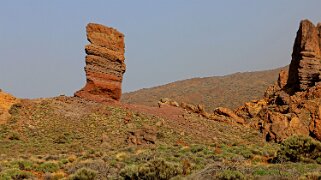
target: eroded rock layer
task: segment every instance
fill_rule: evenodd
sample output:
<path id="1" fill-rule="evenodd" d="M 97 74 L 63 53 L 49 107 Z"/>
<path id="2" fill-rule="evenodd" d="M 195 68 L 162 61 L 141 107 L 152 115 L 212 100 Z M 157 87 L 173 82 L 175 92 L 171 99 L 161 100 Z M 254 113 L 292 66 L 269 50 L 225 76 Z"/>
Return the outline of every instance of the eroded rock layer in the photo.
<path id="1" fill-rule="evenodd" d="M 124 35 L 115 29 L 101 25 L 97 24 L 89 23 L 86 28 L 87 34 L 87 38 L 90 44 L 85 47 L 86 55 L 86 65 L 85 70 L 86 74 L 87 82 L 84 88 L 74 94 L 76 96 L 95 101 L 100 102 L 118 101 L 121 96 L 121 85 L 123 77 L 126 67 L 124 61 L 125 59 L 124 54 L 125 50 L 124 39 Z"/>

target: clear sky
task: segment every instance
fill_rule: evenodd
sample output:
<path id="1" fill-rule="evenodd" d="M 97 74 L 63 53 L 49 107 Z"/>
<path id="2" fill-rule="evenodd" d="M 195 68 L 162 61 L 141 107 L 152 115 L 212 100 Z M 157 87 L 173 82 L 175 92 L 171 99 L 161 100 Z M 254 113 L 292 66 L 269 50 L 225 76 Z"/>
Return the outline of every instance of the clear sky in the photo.
<path id="1" fill-rule="evenodd" d="M 123 91 L 126 92 L 167 83 L 188 78 L 230 74 L 236 72 L 263 70 L 284 66 L 290 63 L 293 43 L 300 20 L 308 18 L 315 23 L 321 21 L 321 0 L 268 0 L 264 1 L 250 0 L 126 0 L 2 0 L 0 7 L 0 88 L 17 96 L 30 98 L 56 96 L 62 94 L 70 95 L 84 86 L 85 82 L 85 57 L 84 47 L 87 43 L 85 29 L 86 24 L 90 22 L 100 23 L 117 29 L 125 34 L 127 71 L 123 83 Z"/>

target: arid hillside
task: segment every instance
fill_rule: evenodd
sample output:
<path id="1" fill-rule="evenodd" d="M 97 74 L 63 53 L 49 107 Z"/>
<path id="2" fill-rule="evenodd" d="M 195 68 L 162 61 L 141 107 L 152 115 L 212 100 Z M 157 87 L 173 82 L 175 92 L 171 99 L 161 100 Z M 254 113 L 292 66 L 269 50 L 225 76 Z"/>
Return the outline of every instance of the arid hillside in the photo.
<path id="1" fill-rule="evenodd" d="M 231 176 L 241 179 L 255 179 L 259 178 L 282 179 L 296 179 L 305 174 L 311 174 L 321 171 L 321 166 L 312 159 L 306 163 L 291 163 L 286 160 L 271 162 L 283 154 L 278 150 L 285 146 L 265 141 L 262 134 L 253 128 L 230 122 L 221 122 L 207 119 L 178 107 L 165 106 L 160 108 L 140 105 L 114 104 L 97 103 L 79 98 L 60 96 L 61 97 L 30 100 L 23 100 L 10 108 L 10 117 L 5 124 L 0 124 L 0 150 L 1 154 L 0 165 L 0 179 L 118 179 L 225 179 Z M 311 141 L 317 145 L 321 147 L 318 143 Z"/>
<path id="2" fill-rule="evenodd" d="M 279 73 L 281 69 L 288 69 L 288 66 L 285 67 L 271 70 L 239 73 L 223 76 L 218 76 L 202 78 L 196 78 L 179 81 L 156 87 L 143 89 L 133 92 L 123 94 L 121 101 L 125 103 L 136 104 L 141 104 L 149 106 L 157 106 L 157 102 L 162 98 L 166 97 L 174 100 L 178 102 L 184 102 L 194 104 L 204 104 L 209 112 L 217 107 L 226 107 L 234 109 L 242 105 L 246 102 L 263 97 L 264 93 L 268 86 L 276 82 Z"/>
<path id="3" fill-rule="evenodd" d="M 321 24 L 315 25 L 307 20 L 302 20 L 298 31 L 293 50 L 290 66 L 267 71 L 240 73 L 220 77 L 198 78 L 173 83 L 124 95 L 123 102 L 119 102 L 123 69 L 121 58 L 114 58 L 116 66 L 107 67 L 103 62 L 112 59 L 114 51 L 109 45 L 114 45 L 113 33 L 106 36 L 104 29 L 110 31 L 108 27 L 97 26 L 99 31 L 94 33 L 98 38 L 98 42 L 107 42 L 103 48 L 95 46 L 95 54 L 103 53 L 104 61 L 91 61 L 87 47 L 86 70 L 87 85 L 72 97 L 62 96 L 50 98 L 30 99 L 20 99 L 0 90 L 0 179 L 31 179 L 50 180 L 54 179 L 75 180 L 91 180 L 120 179 L 129 180 L 169 179 L 206 180 L 217 179 L 221 180 L 234 179 L 320 179 L 321 173 Z M 234 108 L 238 107 L 235 111 L 226 107 Z M 103 72 L 101 68 L 108 71 Z"/>
<path id="4" fill-rule="evenodd" d="M 245 179 L 270 177 L 275 178 L 285 177 L 290 178 L 297 178 L 302 174 L 321 170 L 321 166 L 315 163 L 307 164 L 289 163 L 285 166 L 281 164 L 269 163 L 279 148 L 278 144 L 265 142 L 261 133 L 254 129 L 233 123 L 226 123 L 205 119 L 197 114 L 188 112 L 180 108 L 167 106 L 160 108 L 135 105 L 115 104 L 103 104 L 72 97 L 61 96 L 55 98 L 28 100 L 23 100 L 19 103 L 12 106 L 10 110 L 11 118 L 4 124 L 0 125 L 0 150 L 1 154 L 0 167 L 0 179 L 75 179 L 83 177 L 90 179 L 141 179 L 156 179 L 169 179 L 173 177 L 180 179 L 208 179 L 215 178 L 222 179 L 231 175 Z"/>

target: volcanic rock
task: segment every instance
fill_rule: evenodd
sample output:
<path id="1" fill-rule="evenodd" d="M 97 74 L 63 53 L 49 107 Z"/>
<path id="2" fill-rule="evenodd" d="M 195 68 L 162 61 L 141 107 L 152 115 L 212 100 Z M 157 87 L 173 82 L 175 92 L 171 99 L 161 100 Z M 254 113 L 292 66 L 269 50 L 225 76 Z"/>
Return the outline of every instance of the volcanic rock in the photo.
<path id="1" fill-rule="evenodd" d="M 321 141 L 321 55 L 321 24 L 314 26 L 309 20 L 302 20 L 294 44 L 291 63 L 288 72 L 284 71 L 280 71 L 278 82 L 268 88 L 265 94 L 265 98 L 256 102 L 247 103 L 236 111 L 236 114 L 244 118 L 252 127 L 257 128 L 262 132 L 266 140 L 279 142 L 293 135 L 302 135 L 311 136 Z"/>
<path id="2" fill-rule="evenodd" d="M 214 112 L 215 115 L 221 115 L 229 118 L 240 124 L 244 124 L 244 119 L 240 117 L 231 110 L 227 108 L 221 107 L 219 107 L 215 109 Z"/>
<path id="3" fill-rule="evenodd" d="M 320 76 L 321 68 L 321 25 L 319 22 L 318 26 L 315 26 L 308 20 L 301 21 L 299 30 L 298 30 L 293 49 L 292 60 L 290 65 L 288 82 L 287 83 L 290 88 L 294 89 L 305 90 L 309 87 L 313 86 L 317 83 L 321 81 L 321 74 Z"/>
<path id="4" fill-rule="evenodd" d="M 172 100 L 168 98 L 162 98 L 158 103 L 158 105 L 160 108 L 164 106 L 165 105 L 174 106 L 175 107 L 179 107 L 179 104 L 175 101 Z"/>
<path id="5" fill-rule="evenodd" d="M 157 128 L 155 127 L 145 125 L 143 128 L 136 130 L 129 131 L 129 135 L 127 139 L 128 144 L 138 145 L 149 144 L 155 144 L 157 139 Z"/>
<path id="6" fill-rule="evenodd" d="M 125 50 L 124 39 L 124 35 L 115 29 L 98 24 L 89 23 L 86 28 L 87 34 L 87 38 L 90 44 L 85 47 L 86 55 L 86 64 L 85 69 L 87 82 L 84 88 L 79 91 L 75 93 L 75 96 L 94 101 L 99 102 L 104 102 L 119 101 L 121 97 L 121 87 L 122 83 L 123 75 L 126 69 L 124 61 L 125 59 L 124 54 Z"/>

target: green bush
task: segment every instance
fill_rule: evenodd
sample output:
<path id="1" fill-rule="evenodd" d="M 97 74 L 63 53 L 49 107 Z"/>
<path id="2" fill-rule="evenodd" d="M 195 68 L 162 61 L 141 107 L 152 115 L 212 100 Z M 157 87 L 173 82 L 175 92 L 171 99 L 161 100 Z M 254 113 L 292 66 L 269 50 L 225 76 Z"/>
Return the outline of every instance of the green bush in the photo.
<path id="1" fill-rule="evenodd" d="M 0 173 L 0 179 L 3 180 L 7 180 L 18 179 L 16 180 L 25 179 L 34 179 L 34 175 L 32 173 L 24 171 L 22 171 L 16 168 L 12 168 L 14 169 L 9 169 L 5 170 Z"/>
<path id="2" fill-rule="evenodd" d="M 15 168 L 19 168 L 21 170 L 33 170 L 34 166 L 33 162 L 26 160 L 16 160 L 11 162 L 11 166 Z"/>
<path id="3" fill-rule="evenodd" d="M 158 160 L 149 161 L 149 162 L 139 165 L 134 165 L 128 166 L 121 170 L 120 175 L 125 179 L 136 180 L 140 179 L 145 180 L 153 179 L 166 180 L 181 174 L 182 168 L 178 164 L 167 162 L 163 160 L 158 159 Z"/>
<path id="4" fill-rule="evenodd" d="M 96 178 L 97 172 L 93 170 L 85 168 L 80 168 L 82 169 L 77 170 L 75 174 L 71 176 L 70 180 L 94 180 Z"/>
<path id="5" fill-rule="evenodd" d="M 45 162 L 41 164 L 36 168 L 38 171 L 47 172 L 52 172 L 50 173 L 55 172 L 58 170 L 59 170 L 59 165 L 57 163 L 51 162 Z"/>
<path id="6" fill-rule="evenodd" d="M 245 179 L 245 177 L 241 172 L 237 171 L 230 170 L 226 170 L 222 172 L 217 174 L 216 177 L 216 179 L 223 180 L 241 180 Z"/>
<path id="7" fill-rule="evenodd" d="M 320 158 L 321 156 L 321 143 L 315 140 L 310 137 L 300 135 L 296 135 L 288 138 L 281 143 L 281 145 L 280 149 L 277 153 L 276 161 L 279 162 L 289 161 L 296 162 L 311 162 L 311 160 L 315 162 L 320 162 L 319 156 Z"/>

